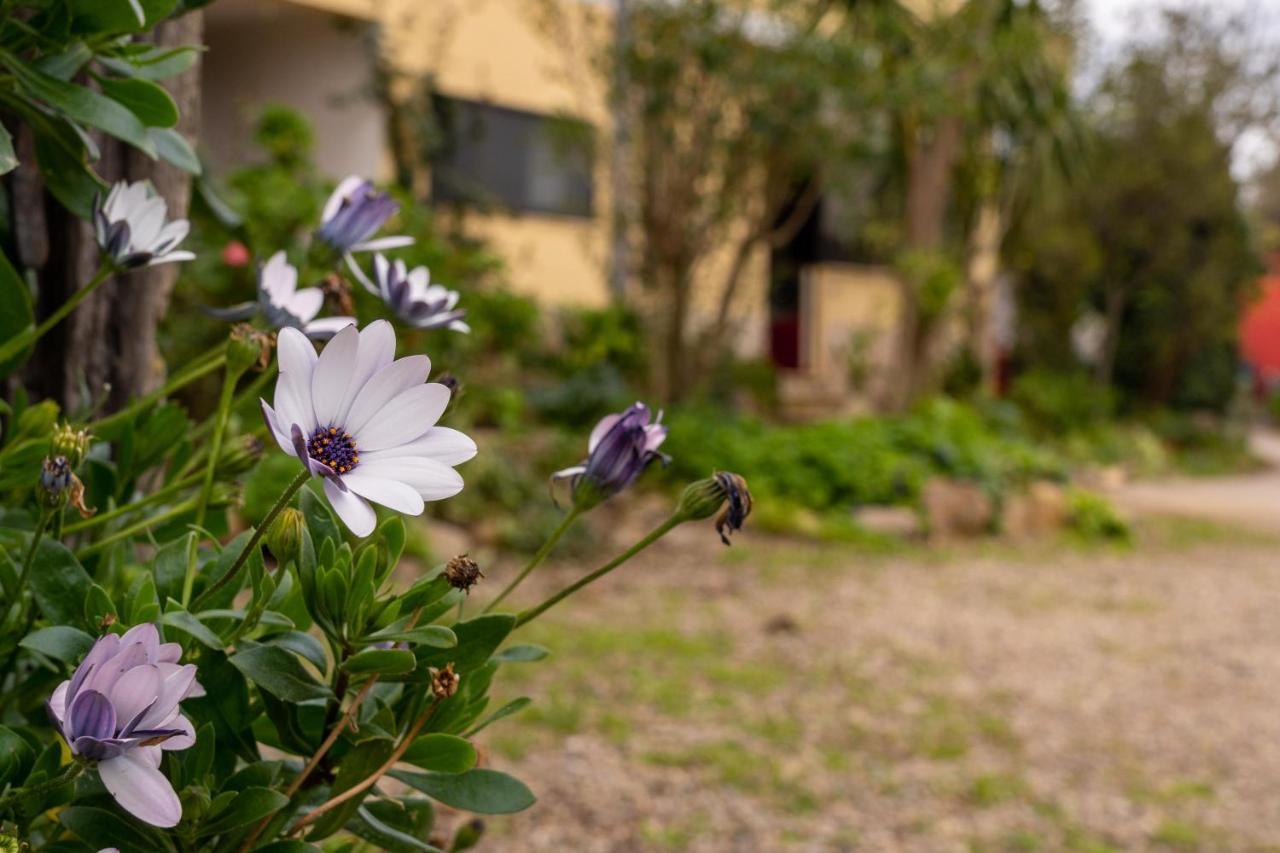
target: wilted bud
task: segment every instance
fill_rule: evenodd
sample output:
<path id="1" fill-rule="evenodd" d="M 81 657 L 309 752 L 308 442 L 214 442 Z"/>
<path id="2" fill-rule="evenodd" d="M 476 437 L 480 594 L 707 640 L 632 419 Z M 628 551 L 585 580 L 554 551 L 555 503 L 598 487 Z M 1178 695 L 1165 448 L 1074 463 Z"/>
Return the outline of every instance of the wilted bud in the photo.
<path id="1" fill-rule="evenodd" d="M 741 476 L 730 472 L 716 472 L 712 477 L 692 483 L 683 492 L 676 513 L 685 520 L 699 520 L 709 518 L 718 513 L 716 520 L 716 529 L 725 545 L 730 544 L 728 534 L 740 529 L 752 507 L 752 500 L 745 481 Z"/>
<path id="2" fill-rule="evenodd" d="M 431 690 L 434 697 L 438 700 L 444 700 L 456 693 L 460 682 L 460 676 L 454 672 L 453 664 L 449 663 L 443 669 L 429 668 L 429 673 L 431 677 Z"/>
<path id="3" fill-rule="evenodd" d="M 66 422 L 55 427 L 52 437 L 51 448 L 52 455 L 64 457 L 71 471 L 77 468 L 83 460 L 87 452 L 91 437 L 87 431 L 74 429 Z"/>
<path id="4" fill-rule="evenodd" d="M 475 847 L 483 837 L 485 829 L 485 823 L 480 818 L 475 818 L 462 825 L 456 832 L 452 843 L 449 848 L 450 853 L 458 853 Z"/>
<path id="5" fill-rule="evenodd" d="M 478 582 L 484 575 L 477 563 L 464 553 L 449 560 L 444 569 L 444 575 L 452 587 L 469 592 L 470 588 Z"/>
<path id="6" fill-rule="evenodd" d="M 70 486 L 73 475 L 70 464 L 65 456 L 58 455 L 46 457 L 43 461 L 40 477 L 40 484 L 46 495 L 46 504 L 52 507 L 60 505 L 66 493 Z"/>
<path id="7" fill-rule="evenodd" d="M 230 333 L 226 348 L 226 362 L 229 373 L 237 377 L 250 368 L 260 371 L 266 368 L 270 361 L 274 338 L 272 334 L 256 328 L 246 323 L 240 323 L 233 327 Z"/>
<path id="8" fill-rule="evenodd" d="M 444 372 L 435 377 L 433 381 L 448 388 L 452 395 L 456 395 L 460 391 L 462 384 L 460 380 L 450 372 Z"/>
<path id="9" fill-rule="evenodd" d="M 296 559 L 299 553 L 305 524 L 304 516 L 297 508 L 286 507 L 277 516 L 268 528 L 265 538 L 268 547 L 282 566 Z"/>
<path id="10" fill-rule="evenodd" d="M 355 316 L 355 308 L 350 285 L 343 277 L 336 273 L 330 273 L 320 282 L 320 287 L 328 303 L 336 314 L 344 316 Z"/>

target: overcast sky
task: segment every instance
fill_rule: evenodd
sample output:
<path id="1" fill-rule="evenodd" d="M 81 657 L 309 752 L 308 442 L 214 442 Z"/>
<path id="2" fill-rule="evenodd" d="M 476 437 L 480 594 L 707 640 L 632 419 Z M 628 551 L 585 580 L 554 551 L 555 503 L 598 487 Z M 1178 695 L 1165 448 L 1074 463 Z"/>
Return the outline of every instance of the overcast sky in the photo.
<path id="1" fill-rule="evenodd" d="M 1119 53 L 1128 41 L 1149 39 L 1158 33 L 1160 10 L 1169 7 L 1206 6 L 1226 12 L 1241 12 L 1251 16 L 1260 42 L 1272 45 L 1273 49 L 1280 49 L 1280 0 L 1150 0 L 1082 0 L 1091 24 L 1097 36 L 1095 55 L 1090 58 L 1094 66 L 1085 72 L 1090 76 L 1097 72 L 1096 64 L 1105 62 Z M 1264 167 L 1276 158 L 1278 148 L 1260 132 L 1244 135 L 1237 143 L 1235 153 L 1235 171 L 1238 177 L 1243 177 Z"/>

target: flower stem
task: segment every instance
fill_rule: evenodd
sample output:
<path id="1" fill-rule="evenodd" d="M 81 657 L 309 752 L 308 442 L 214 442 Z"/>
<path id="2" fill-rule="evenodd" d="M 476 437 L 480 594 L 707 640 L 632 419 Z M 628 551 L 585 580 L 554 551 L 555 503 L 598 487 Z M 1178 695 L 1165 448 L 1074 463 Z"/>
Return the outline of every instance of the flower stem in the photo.
<path id="1" fill-rule="evenodd" d="M 25 588 L 38 546 L 41 541 L 51 514 L 48 509 L 42 507 L 32 538 L 29 548 L 24 558 L 18 583 L 18 588 L 13 593 L 15 597 L 19 595 L 21 590 Z"/>
<path id="2" fill-rule="evenodd" d="M 608 563 L 551 596 L 535 607 L 519 613 L 514 627 L 521 627 L 565 598 L 612 571 L 665 535 L 672 529 L 687 520 L 684 516 L 677 513 L 670 517 L 623 553 Z"/>
<path id="3" fill-rule="evenodd" d="M 527 565 L 520 572 L 484 609 L 481 613 L 487 613 L 491 611 L 501 602 L 539 565 L 543 562 L 555 545 L 581 514 L 581 510 L 575 506 L 566 514 L 557 527 L 544 542 Z"/>
<path id="4" fill-rule="evenodd" d="M 76 558 L 81 559 L 97 553 L 116 542 L 132 537 L 138 533 L 154 527 L 161 526 L 193 509 L 195 505 L 195 498 L 177 504 L 165 512 L 158 515 L 143 519 L 129 526 L 114 532 L 107 536 L 76 552 Z"/>
<path id="5" fill-rule="evenodd" d="M 173 377 L 161 387 L 139 398 L 126 407 L 90 425 L 90 430 L 103 431 L 129 419 L 185 386 L 219 368 L 225 362 L 225 344 L 220 344 L 215 348 L 202 355 Z"/>
<path id="6" fill-rule="evenodd" d="M 214 430 L 204 474 L 202 486 L 199 493 L 194 524 L 198 527 L 202 527 L 204 523 L 208 502 L 212 493 L 219 458 L 239 374 L 234 372 L 232 366 L 228 365 L 224 373 L 224 379 L 220 395 L 218 408 L 214 418 Z"/>
<path id="7" fill-rule="evenodd" d="M 288 834 L 295 835 L 329 811 L 370 788 L 397 763 L 442 701 L 436 698 L 422 713 L 409 728 L 384 764 L 362 781 L 326 801 L 307 814 L 289 829 Z"/>
<path id="8" fill-rule="evenodd" d="M 78 760 L 70 764 L 61 774 L 43 782 L 27 787 L 17 788 L 0 797 L 0 813 L 11 804 L 25 797 L 41 795 L 52 791 L 73 780 L 83 772 L 85 765 Z"/>
<path id="9" fill-rule="evenodd" d="M 194 612 L 199 610 L 208 600 L 236 577 L 260 543 L 266 531 L 279 513 L 288 505 L 298 490 L 302 488 L 311 476 L 305 466 L 288 486 L 261 522 L 255 529 L 251 537 L 230 568 L 195 599 L 190 609 Z"/>
<path id="10" fill-rule="evenodd" d="M 193 485 L 196 481 L 193 476 L 187 476 L 134 501 L 120 505 L 108 512 L 97 514 L 87 519 L 80 520 L 66 526 L 64 533 L 70 535 L 92 528 L 157 503 L 161 503 L 173 495 Z"/>
<path id="11" fill-rule="evenodd" d="M 99 286 L 103 282 L 111 275 L 113 269 L 104 263 L 98 270 L 90 281 L 83 287 L 77 290 L 60 306 L 40 324 L 0 344 L 0 362 L 10 359 L 26 347 L 35 342 L 59 323 Z"/>

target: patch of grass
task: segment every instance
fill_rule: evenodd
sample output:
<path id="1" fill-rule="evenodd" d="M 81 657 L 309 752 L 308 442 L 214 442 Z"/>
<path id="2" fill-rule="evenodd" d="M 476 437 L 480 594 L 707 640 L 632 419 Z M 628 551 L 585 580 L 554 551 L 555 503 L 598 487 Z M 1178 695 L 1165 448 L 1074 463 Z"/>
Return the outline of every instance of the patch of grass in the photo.
<path id="1" fill-rule="evenodd" d="M 796 747 L 802 742 L 804 727 L 800 719 L 793 716 L 771 715 L 757 721 L 747 722 L 746 729 L 771 744 L 779 747 L 788 748 Z"/>
<path id="2" fill-rule="evenodd" d="M 1180 820 L 1165 820 L 1154 832 L 1151 837 L 1152 842 L 1177 850 L 1193 850 L 1200 849 L 1204 841 L 1202 828 L 1193 823 Z"/>
<path id="3" fill-rule="evenodd" d="M 1025 796 L 1029 789 L 1025 780 L 1018 776 L 1000 773 L 980 775 L 970 783 L 965 797 L 977 808 L 989 808 Z"/>
<path id="4" fill-rule="evenodd" d="M 513 727 L 509 727 L 504 731 L 498 732 L 489 737 L 488 743 L 493 752 L 510 761 L 519 761 L 526 757 L 536 744 L 537 738 L 526 731 Z"/>
<path id="5" fill-rule="evenodd" d="M 703 813 L 699 813 L 689 818 L 678 822 L 664 823 L 651 819 L 645 821 L 640 831 L 644 840 L 664 850 L 683 850 L 688 848 L 693 842 L 706 835 L 710 829 L 710 819 Z"/>
<path id="6" fill-rule="evenodd" d="M 1155 548 L 1175 550 L 1200 545 L 1280 545 L 1280 535 L 1232 523 L 1210 519 L 1176 515 L 1160 515 L 1143 518 L 1138 531 L 1139 537 L 1145 545 Z"/>

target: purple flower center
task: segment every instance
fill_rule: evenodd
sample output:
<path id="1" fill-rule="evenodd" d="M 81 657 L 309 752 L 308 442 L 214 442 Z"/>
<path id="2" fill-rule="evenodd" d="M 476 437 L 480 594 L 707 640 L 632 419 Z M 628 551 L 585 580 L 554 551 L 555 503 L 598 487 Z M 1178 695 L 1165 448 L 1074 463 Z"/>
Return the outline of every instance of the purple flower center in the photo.
<path id="1" fill-rule="evenodd" d="M 306 441 L 307 454 L 313 459 L 324 464 L 339 474 L 350 472 L 360 461 L 355 441 L 351 434 L 343 431 L 337 427 L 319 427 Z"/>

